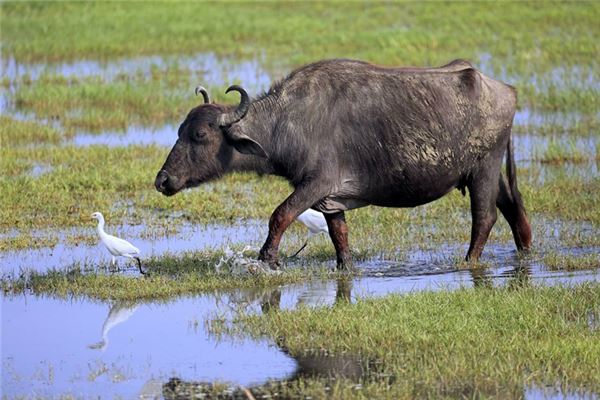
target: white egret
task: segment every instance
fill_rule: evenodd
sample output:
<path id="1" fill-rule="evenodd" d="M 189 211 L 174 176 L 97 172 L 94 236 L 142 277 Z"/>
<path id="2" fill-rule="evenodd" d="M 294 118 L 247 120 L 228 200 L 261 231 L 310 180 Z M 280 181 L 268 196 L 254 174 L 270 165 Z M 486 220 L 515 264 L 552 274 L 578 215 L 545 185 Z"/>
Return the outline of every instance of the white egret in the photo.
<path id="1" fill-rule="evenodd" d="M 291 258 L 296 257 L 307 245 L 309 238 L 314 235 L 321 233 L 328 233 L 328 228 L 327 223 L 323 214 L 313 209 L 309 208 L 298 216 L 296 219 L 307 227 L 309 231 L 305 242 L 303 245 Z"/>
<path id="2" fill-rule="evenodd" d="M 137 261 L 138 267 L 141 274 L 145 274 L 142 268 L 140 259 L 137 255 L 140 253 L 139 249 L 134 246 L 130 243 L 123 239 L 107 234 L 104 230 L 105 221 L 103 215 L 99 212 L 94 212 L 90 217 L 98 220 L 97 230 L 100 238 L 103 243 L 111 254 L 112 256 L 111 266 L 116 265 L 116 257 L 119 256 L 126 257 Z"/>

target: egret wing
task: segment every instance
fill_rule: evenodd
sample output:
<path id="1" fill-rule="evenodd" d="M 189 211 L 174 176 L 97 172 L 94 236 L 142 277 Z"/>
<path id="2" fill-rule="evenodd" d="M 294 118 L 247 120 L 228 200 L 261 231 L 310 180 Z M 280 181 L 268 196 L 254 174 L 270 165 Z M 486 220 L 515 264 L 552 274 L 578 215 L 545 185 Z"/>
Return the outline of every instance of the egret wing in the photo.
<path id="1" fill-rule="evenodd" d="M 114 251 L 121 255 L 130 254 L 139 254 L 139 249 L 127 241 L 123 239 L 111 235 L 107 235 L 106 245 L 109 249 Z"/>

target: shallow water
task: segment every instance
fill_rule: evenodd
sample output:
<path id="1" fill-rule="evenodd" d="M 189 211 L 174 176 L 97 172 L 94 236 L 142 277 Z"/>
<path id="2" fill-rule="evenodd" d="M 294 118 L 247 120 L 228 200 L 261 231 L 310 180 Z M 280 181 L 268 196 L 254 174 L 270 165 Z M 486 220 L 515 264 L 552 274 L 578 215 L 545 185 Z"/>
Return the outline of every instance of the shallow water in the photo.
<path id="1" fill-rule="evenodd" d="M 97 302 L 82 299 L 66 300 L 29 296 L 2 297 L 2 387 L 7 397 L 39 395 L 43 397 L 60 394 L 110 397 L 159 396 L 165 383 L 174 377 L 187 382 L 225 382 L 235 387 L 261 385 L 271 379 L 293 379 L 304 374 L 327 374 L 339 366 L 337 360 L 301 357 L 294 359 L 288 355 L 283 344 L 219 334 L 219 320 L 226 324 L 241 313 L 260 313 L 275 309 L 290 309 L 301 305 L 315 307 L 394 293 L 406 293 L 424 290 L 447 290 L 462 287 L 502 285 L 547 284 L 572 284 L 585 281 L 600 281 L 600 273 L 592 271 L 569 273 L 544 271 L 536 261 L 517 258 L 514 251 L 500 249 L 504 255 L 503 267 L 483 271 L 440 269 L 435 273 L 416 274 L 396 264 L 359 265 L 365 272 L 364 276 L 334 281 L 314 281 L 271 289 L 247 289 L 176 299 L 167 303 Z M 529 391 L 528 398 L 540 398 L 534 388 Z M 355 373 L 358 367 L 354 366 L 347 373 Z"/>
<path id="2" fill-rule="evenodd" d="M 529 161 L 541 158 L 552 142 L 567 150 L 571 149 L 579 152 L 584 155 L 591 161 L 595 160 L 598 156 L 596 152 L 600 144 L 600 136 L 578 137 L 573 137 L 568 135 L 546 136 L 522 134 L 514 134 L 513 139 L 515 161 Z"/>
<path id="3" fill-rule="evenodd" d="M 53 167 L 48 165 L 37 163 L 32 166 L 32 167 L 29 173 L 32 177 L 36 178 L 48 173 L 52 172 L 54 169 Z"/>
<path id="4" fill-rule="evenodd" d="M 253 91 L 263 91 L 267 89 L 272 79 L 270 75 L 263 66 L 263 62 L 259 58 L 241 62 L 230 58 L 217 56 L 213 53 L 198 53 L 190 56 L 147 56 L 119 59 L 111 61 L 84 60 L 64 63 L 42 63 L 22 64 L 18 63 L 12 58 L 5 58 L 1 59 L 2 75 L 13 82 L 25 76 L 32 80 L 37 80 L 44 74 L 55 74 L 70 78 L 81 78 L 97 76 L 107 80 L 112 80 L 122 74 L 134 75 L 139 74 L 149 78 L 154 71 L 165 70 L 171 68 L 187 69 L 203 77 L 202 85 L 226 85 L 236 82 L 242 82 Z"/>
<path id="5" fill-rule="evenodd" d="M 559 387 L 545 387 L 533 385 L 524 387 L 523 398 L 527 400 L 573 400 L 577 399 L 596 400 L 600 397 L 595 393 L 584 391 L 579 392 L 571 391 L 566 392 Z"/>
<path id="6" fill-rule="evenodd" d="M 588 89 L 600 90 L 600 80 L 597 74 L 597 70 L 592 66 L 587 67 L 579 65 L 571 66 L 556 66 L 546 72 L 529 74 L 528 83 L 532 84 L 537 90 L 545 91 L 551 88 L 560 90 L 570 88 L 583 90 Z M 494 78 L 510 84 L 523 80 L 518 75 L 509 73 L 505 66 L 494 68 L 492 62 L 493 56 L 489 53 L 485 52 L 479 55 L 479 60 L 472 60 L 475 67 L 487 75 Z"/>
<path id="7" fill-rule="evenodd" d="M 290 380 L 309 374 L 330 374 L 340 366 L 337 359 L 303 356 L 296 359 L 288 355 L 282 343 L 222 335 L 220 326 L 230 326 L 232 320 L 241 313 L 260 313 L 275 309 L 289 309 L 301 306 L 317 307 L 372 297 L 428 290 L 451 290 L 468 287 L 535 284 L 548 285 L 569 285 L 589 281 L 600 281 L 600 271 L 590 270 L 571 272 L 546 270 L 541 263 L 543 254 L 532 253 L 524 257 L 517 254 L 512 243 L 502 244 L 489 243 L 481 260 L 491 267 L 477 270 L 456 269 L 454 259 L 466 251 L 466 245 L 442 245 L 427 249 L 407 249 L 405 261 L 373 259 L 356 263 L 361 275 L 339 280 L 313 281 L 270 289 L 246 289 L 173 299 L 168 302 L 133 303 L 119 302 L 105 303 L 82 299 L 66 300 L 25 295 L 2 297 L 2 387 L 7 397 L 38 395 L 44 397 L 67 394 L 77 397 L 156 397 L 164 393 L 165 384 L 175 378 L 193 387 L 199 382 L 225 382 L 233 386 L 255 387 L 271 380 Z M 261 243 L 266 233 L 266 224 L 255 221 L 236 227 L 209 226 L 197 228 L 185 227 L 182 232 L 162 240 L 135 241 L 145 254 L 193 250 L 236 243 Z M 75 261 L 97 263 L 99 259 L 108 262 L 109 256 L 101 246 L 70 247 L 60 244 L 57 248 L 12 254 L 10 262 L 3 256 L 1 263 L 3 272 L 16 265 L 64 268 Z M 574 256 L 598 253 L 600 248 L 565 247 L 560 241 L 561 229 L 590 230 L 589 226 L 574 224 L 572 228 L 558 222 L 554 227 L 550 225 L 542 246 L 552 245 L 553 251 Z M 116 230 L 123 236 L 137 236 L 143 231 L 143 227 L 122 226 Z M 350 375 L 360 370 L 360 360 L 342 362 Z M 527 388 L 527 398 L 543 398 L 544 392 Z M 311 262 L 301 258 L 287 265 L 292 269 L 298 262 L 304 267 Z M 597 315 L 590 317 L 590 329 L 595 329 Z M 137 270 L 132 264 L 131 273 L 137 275 Z"/>
<path id="8" fill-rule="evenodd" d="M 571 149 L 578 152 L 586 157 L 587 161 L 575 164 L 567 163 L 558 167 L 564 170 L 570 175 L 580 175 L 589 177 L 598 176 L 597 160 L 599 156 L 596 151 L 600 146 L 600 137 L 596 136 L 582 137 L 574 137 L 567 135 L 546 136 L 523 134 L 513 134 L 513 142 L 515 158 L 520 167 L 529 167 L 533 163 L 540 169 L 553 169 L 553 166 L 541 166 L 538 160 L 543 157 L 550 144 L 556 144 L 566 149 Z M 111 147 L 125 147 L 131 145 L 157 145 L 167 147 L 172 147 L 177 139 L 177 125 L 167 124 L 159 128 L 153 129 L 136 126 L 131 126 L 124 132 L 83 133 L 79 133 L 67 142 L 77 146 L 104 145 Z"/>
<path id="9" fill-rule="evenodd" d="M 105 227 L 108 233 L 125 238 L 140 249 L 142 258 L 164 255 L 166 253 L 175 254 L 188 251 L 216 249 L 239 243 L 258 247 L 262 244 L 262 240 L 266 235 L 267 226 L 264 222 L 249 220 L 233 226 L 217 225 L 199 225 L 181 224 L 176 234 L 169 234 L 165 235 L 159 232 L 160 239 L 145 236 L 146 227 L 142 225 L 131 226 Z M 67 236 L 75 236 L 83 234 L 91 234 L 96 235 L 94 226 L 87 229 L 74 229 L 55 232 L 34 231 L 33 236 L 41 236 L 57 234 L 59 238 L 58 244 L 52 248 L 29 249 L 4 252 L 0 252 L 0 275 L 11 273 L 17 273 L 25 270 L 44 271 L 52 269 L 63 269 L 74 264 L 86 265 L 110 262 L 111 257 L 105 247 L 100 243 L 93 245 L 79 244 L 75 246 L 68 243 Z M 120 266 L 125 266 L 130 264 L 128 260 L 122 258 L 117 261 Z"/>
<path id="10" fill-rule="evenodd" d="M 77 397 L 133 398 L 144 395 L 153 398 L 161 393 L 163 383 L 173 376 L 189 379 L 213 381 L 218 380 L 250 385 L 263 383 L 267 378 L 284 378 L 295 371 L 295 362 L 266 341 L 240 340 L 233 342 L 222 341 L 208 334 L 202 322 L 219 307 L 214 297 L 205 296 L 191 299 L 180 299 L 167 304 L 105 304 L 86 301 L 65 301 L 32 297 L 2 298 L 2 387 L 6 397 L 52 397 L 68 394 Z"/>
<path id="11" fill-rule="evenodd" d="M 600 273 L 595 271 L 547 271 L 540 262 L 540 253 L 519 259 L 512 244 L 499 245 L 487 244 L 483 259 L 494 266 L 483 270 L 456 270 L 452 257 L 466 253 L 466 246 L 439 246 L 430 250 L 409 249 L 404 262 L 373 259 L 357 263 L 363 275 L 348 281 L 310 282 L 269 291 L 247 290 L 177 299 L 169 303 L 111 304 L 78 299 L 70 301 L 28 296 L 2 297 L 2 388 L 4 396 L 51 397 L 60 394 L 110 397 L 161 396 L 163 384 L 175 377 L 189 381 L 222 381 L 245 386 L 259 385 L 270 379 L 292 379 L 302 368 L 302 360 L 294 360 L 274 343 L 244 339 L 232 340 L 215 335 L 207 322 L 219 318 L 230 319 L 240 312 L 262 312 L 267 309 L 331 305 L 335 302 L 423 290 L 450 290 L 462 287 L 534 284 L 555 285 L 600 280 Z M 110 81 L 120 74 L 140 73 L 147 76 L 157 69 L 184 67 L 194 71 L 204 85 L 225 85 L 239 80 L 253 93 L 266 90 L 273 77 L 256 59 L 239 63 L 210 54 L 204 53 L 182 58 L 144 57 L 107 62 L 85 61 L 52 65 L 18 65 L 11 59 L 2 61 L 2 74 L 14 80 L 27 74 L 36 80 L 44 73 L 56 73 L 66 76 L 100 76 Z M 129 238 L 147 256 L 223 247 L 240 244 L 259 247 L 266 236 L 266 222 L 252 221 L 244 225 L 228 227 L 212 225 L 202 227 L 184 226 L 179 233 L 158 240 L 142 237 L 143 227 L 120 226 L 114 233 Z M 0 253 L 1 274 L 31 269 L 42 271 L 52 268 L 62 269 L 76 263 L 91 264 L 110 261 L 110 257 L 102 245 L 67 245 L 63 231 L 55 248 Z M 532 160 L 547 149 L 550 138 L 532 135 L 515 135 L 515 155 L 520 167 L 530 167 L 530 181 L 543 183 L 562 174 L 593 179 L 598 176 L 598 162 L 542 167 Z M 100 145 L 119 146 L 156 144 L 170 148 L 176 138 L 177 126 L 166 125 L 153 129 L 129 127 L 126 132 L 78 133 L 68 142 L 78 146 Z M 539 113 L 524 109 L 517 113 L 514 125 L 575 124 L 582 117 L 573 113 Z M 593 158 L 597 157 L 598 136 L 574 139 L 559 135 L 558 142 L 566 147 L 573 143 L 576 149 Z M 525 387 L 524 398 L 597 398 L 536 387 Z M 24 111 L 11 110 L 11 91 L 3 88 L 0 92 L 0 109 L 22 119 L 36 117 Z M 543 248 L 574 256 L 599 253 L 600 249 L 563 246 L 557 237 L 557 245 Z M 533 76 L 534 85 L 559 84 L 571 70 L 557 69 L 548 76 Z M 589 71 L 580 70 L 581 84 L 596 87 L 599 83 Z M 46 166 L 37 163 L 30 173 L 34 176 L 53 172 Z M 589 329 L 598 329 L 598 316 L 591 315 Z M 511 77 L 503 70 L 498 77 L 510 82 Z M 480 68 L 486 72 L 485 55 Z"/>
<path id="12" fill-rule="evenodd" d="M 137 126 L 129 126 L 125 132 L 116 132 L 88 133 L 81 132 L 76 134 L 66 143 L 71 143 L 76 146 L 83 147 L 94 145 L 104 145 L 110 147 L 126 147 L 130 145 L 155 145 L 167 147 L 172 147 L 177 139 L 178 126 L 167 124 L 158 128 L 148 128 Z"/>

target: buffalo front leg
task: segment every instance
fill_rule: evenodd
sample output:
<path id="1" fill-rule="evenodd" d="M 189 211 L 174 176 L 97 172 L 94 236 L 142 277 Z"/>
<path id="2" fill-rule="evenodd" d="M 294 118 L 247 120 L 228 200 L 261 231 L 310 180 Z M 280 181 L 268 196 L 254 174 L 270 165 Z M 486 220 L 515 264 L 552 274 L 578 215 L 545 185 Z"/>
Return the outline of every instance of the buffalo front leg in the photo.
<path id="1" fill-rule="evenodd" d="M 278 250 L 281 239 L 284 232 L 300 213 L 308 208 L 320 198 L 314 191 L 306 187 L 298 187 L 285 201 L 276 208 L 270 218 L 268 236 L 259 253 L 259 260 L 268 262 L 272 269 L 277 269 L 279 265 Z"/>
<path id="2" fill-rule="evenodd" d="M 352 261 L 348 243 L 348 230 L 343 211 L 335 213 L 329 214 L 324 214 L 328 227 L 330 237 L 335 247 L 337 259 L 337 269 L 340 270 L 352 269 Z"/>

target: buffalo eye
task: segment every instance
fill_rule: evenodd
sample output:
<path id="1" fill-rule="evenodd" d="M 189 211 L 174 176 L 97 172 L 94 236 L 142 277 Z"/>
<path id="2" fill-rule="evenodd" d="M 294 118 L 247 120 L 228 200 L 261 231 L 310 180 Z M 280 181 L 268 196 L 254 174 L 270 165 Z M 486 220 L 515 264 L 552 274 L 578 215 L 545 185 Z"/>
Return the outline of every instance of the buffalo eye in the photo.
<path id="1" fill-rule="evenodd" d="M 202 141 L 206 136 L 206 132 L 202 130 L 195 130 L 194 132 L 193 130 L 192 136 L 193 140 L 194 140 L 198 142 Z"/>

